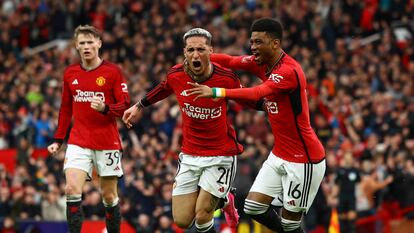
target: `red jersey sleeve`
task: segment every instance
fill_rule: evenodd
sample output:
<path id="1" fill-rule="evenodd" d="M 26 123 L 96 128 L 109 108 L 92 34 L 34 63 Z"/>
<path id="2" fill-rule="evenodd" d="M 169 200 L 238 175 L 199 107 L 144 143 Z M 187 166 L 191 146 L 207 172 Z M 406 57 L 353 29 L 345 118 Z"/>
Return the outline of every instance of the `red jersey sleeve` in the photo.
<path id="1" fill-rule="evenodd" d="M 235 70 L 244 70 L 252 73 L 260 77 L 262 74 L 262 68 L 255 63 L 254 61 L 254 57 L 253 55 L 247 56 L 249 55 L 237 56 L 232 56 L 225 54 L 213 54 L 210 56 L 210 60 L 219 64 L 224 67 Z"/>
<path id="2" fill-rule="evenodd" d="M 241 105 L 250 109 L 259 110 L 263 111 L 263 107 L 264 99 L 260 98 L 256 100 L 255 98 L 254 100 L 248 99 L 242 99 L 234 98 L 236 99 L 232 99 Z M 241 84 L 239 79 L 234 79 L 231 85 L 230 89 L 234 89 L 243 88 L 243 87 Z"/>
<path id="3" fill-rule="evenodd" d="M 166 79 L 160 83 L 158 85 L 145 95 L 145 97 L 140 101 L 143 106 L 145 107 L 153 104 L 166 98 L 172 94 L 173 90 L 170 85 L 169 82 L 170 75 L 174 72 L 174 66 L 168 73 Z"/>
<path id="4" fill-rule="evenodd" d="M 56 142 L 62 143 L 67 133 L 67 131 L 71 122 L 72 116 L 72 96 L 67 78 L 67 76 L 68 70 L 65 70 L 63 81 L 63 85 L 62 90 L 61 105 L 59 113 L 57 130 L 56 131 L 54 138 Z"/>
<path id="5" fill-rule="evenodd" d="M 105 113 L 109 116 L 115 117 L 119 117 L 123 115 L 123 113 L 130 105 L 130 97 L 129 97 L 127 85 L 125 79 L 122 74 L 120 69 L 117 67 L 115 75 L 115 80 L 113 88 L 113 92 L 115 101 L 115 103 L 108 103 L 106 104 Z"/>
<path id="6" fill-rule="evenodd" d="M 258 100 L 267 96 L 280 92 L 288 92 L 296 87 L 298 81 L 293 70 L 286 69 L 282 70 L 278 70 L 273 72 L 265 82 L 260 85 L 251 88 L 235 89 L 226 89 L 226 97 L 228 98 L 235 99 Z"/>

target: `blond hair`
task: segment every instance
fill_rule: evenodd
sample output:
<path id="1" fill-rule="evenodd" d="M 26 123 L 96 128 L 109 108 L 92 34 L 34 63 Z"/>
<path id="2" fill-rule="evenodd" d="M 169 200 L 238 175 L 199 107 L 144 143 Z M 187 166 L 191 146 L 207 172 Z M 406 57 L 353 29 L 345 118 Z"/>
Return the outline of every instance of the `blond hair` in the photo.
<path id="1" fill-rule="evenodd" d="M 79 35 L 82 34 L 91 35 L 96 38 L 100 39 L 101 37 L 101 33 L 98 29 L 93 26 L 89 25 L 80 25 L 75 29 L 74 33 L 74 37 L 72 37 L 76 40 Z"/>

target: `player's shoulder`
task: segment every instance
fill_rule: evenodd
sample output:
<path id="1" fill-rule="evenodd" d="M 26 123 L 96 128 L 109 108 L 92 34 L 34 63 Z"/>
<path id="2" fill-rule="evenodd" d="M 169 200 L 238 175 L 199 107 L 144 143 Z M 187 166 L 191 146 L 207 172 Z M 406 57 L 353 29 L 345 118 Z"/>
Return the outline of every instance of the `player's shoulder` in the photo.
<path id="1" fill-rule="evenodd" d="M 101 67 L 105 67 L 105 68 L 113 70 L 117 72 L 121 72 L 121 67 L 120 69 L 119 65 L 116 64 L 109 61 L 103 60 L 103 63 L 102 61 Z"/>
<path id="2" fill-rule="evenodd" d="M 300 67 L 298 63 L 291 57 L 285 53 L 277 66 L 272 70 L 271 75 L 279 75 L 284 77 L 293 76 L 295 75 L 295 71 L 296 71 L 301 68 Z"/>
<path id="3" fill-rule="evenodd" d="M 218 75 L 221 76 L 223 76 L 234 80 L 238 80 L 238 78 L 236 74 L 231 69 L 224 67 L 217 63 L 213 62 L 214 71 L 213 72 Z"/>
<path id="4" fill-rule="evenodd" d="M 183 72 L 184 72 L 184 68 L 183 64 L 177 64 L 173 66 L 168 70 L 167 75 L 169 76 L 176 73 Z"/>
<path id="5" fill-rule="evenodd" d="M 65 68 L 64 73 L 64 77 L 66 77 L 74 73 L 76 73 L 80 71 L 81 70 L 81 66 L 80 63 L 74 63 L 69 65 Z"/>

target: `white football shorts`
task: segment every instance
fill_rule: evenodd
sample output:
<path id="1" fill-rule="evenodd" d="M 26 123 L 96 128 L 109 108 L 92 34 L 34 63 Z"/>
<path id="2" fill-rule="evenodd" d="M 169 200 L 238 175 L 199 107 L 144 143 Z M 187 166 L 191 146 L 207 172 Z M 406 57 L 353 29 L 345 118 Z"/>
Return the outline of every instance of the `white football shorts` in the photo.
<path id="1" fill-rule="evenodd" d="M 179 162 L 173 188 L 173 196 L 192 193 L 197 191 L 199 187 L 213 195 L 219 198 L 224 198 L 228 192 L 235 177 L 237 166 L 237 156 L 194 156 L 182 153 L 179 154 Z"/>
<path id="2" fill-rule="evenodd" d="M 78 145 L 68 144 L 66 152 L 64 166 L 64 171 L 68 168 L 76 168 L 87 172 L 89 180 L 92 178 L 93 165 L 94 166 L 99 176 L 112 176 L 123 177 L 122 163 L 121 165 L 122 152 L 119 150 L 94 150 L 77 146 Z"/>
<path id="3" fill-rule="evenodd" d="M 294 212 L 307 212 L 312 204 L 325 173 L 326 168 L 325 159 L 318 163 L 295 163 L 284 160 L 276 156 L 271 152 L 266 160 L 263 164 L 249 192 L 255 192 L 262 193 L 275 198 L 271 205 L 279 206 L 280 202 L 282 202 L 285 209 Z"/>

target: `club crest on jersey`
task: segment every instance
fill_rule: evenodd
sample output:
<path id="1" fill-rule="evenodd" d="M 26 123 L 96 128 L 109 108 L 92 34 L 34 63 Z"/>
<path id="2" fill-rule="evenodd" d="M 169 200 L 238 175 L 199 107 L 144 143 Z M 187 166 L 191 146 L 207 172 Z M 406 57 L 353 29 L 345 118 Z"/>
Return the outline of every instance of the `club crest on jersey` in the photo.
<path id="1" fill-rule="evenodd" d="M 284 77 L 278 74 L 271 74 L 269 77 L 269 79 L 276 83 L 280 83 L 283 78 L 284 80 Z"/>
<path id="2" fill-rule="evenodd" d="M 104 85 L 106 81 L 104 77 L 103 76 L 99 76 L 96 80 L 96 84 L 99 86 L 103 86 Z"/>

